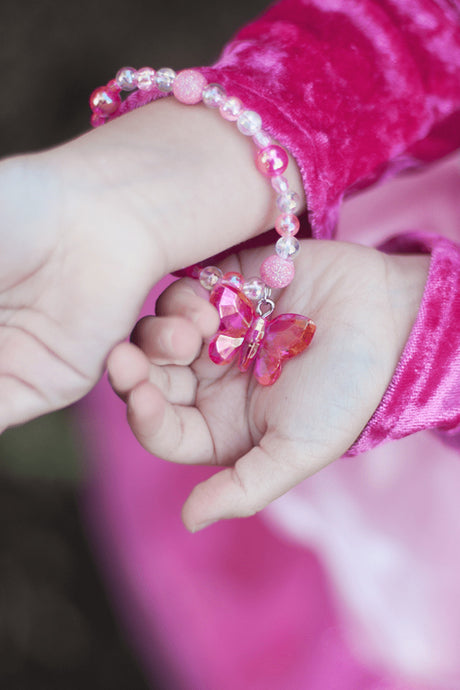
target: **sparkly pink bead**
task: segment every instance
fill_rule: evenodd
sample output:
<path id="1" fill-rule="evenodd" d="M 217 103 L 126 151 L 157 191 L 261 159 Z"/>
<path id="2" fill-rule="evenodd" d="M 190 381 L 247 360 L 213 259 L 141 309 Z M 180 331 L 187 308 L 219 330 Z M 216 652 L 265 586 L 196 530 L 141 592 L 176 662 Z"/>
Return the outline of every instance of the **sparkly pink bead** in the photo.
<path id="1" fill-rule="evenodd" d="M 107 116 L 115 112 L 121 103 L 121 99 L 117 91 L 106 86 L 97 88 L 91 95 L 89 100 L 92 111 L 96 114 Z"/>
<path id="2" fill-rule="evenodd" d="M 225 120 L 232 121 L 236 121 L 242 111 L 243 105 L 240 99 L 233 96 L 226 99 L 224 103 L 220 107 L 220 113 Z"/>
<path id="3" fill-rule="evenodd" d="M 156 73 L 154 69 L 150 67 L 143 67 L 137 71 L 136 80 L 138 88 L 143 91 L 147 91 L 152 89 L 155 85 L 155 75 Z"/>
<path id="4" fill-rule="evenodd" d="M 259 171 L 267 177 L 272 177 L 280 175 L 286 170 L 289 161 L 287 152 L 280 146 L 273 144 L 258 151 L 256 158 L 256 164 Z"/>
<path id="5" fill-rule="evenodd" d="M 185 104 L 195 104 L 201 101 L 202 97 L 202 92 L 207 83 L 206 79 L 201 73 L 196 70 L 191 69 L 187 69 L 178 73 L 175 79 L 173 87 L 173 93 L 177 100 Z"/>
<path id="6" fill-rule="evenodd" d="M 299 220 L 296 215 L 288 213 L 282 213 L 277 219 L 275 223 L 275 227 L 278 233 L 282 236 L 291 236 L 296 235 L 299 229 L 300 225 Z"/>
<path id="7" fill-rule="evenodd" d="M 265 259 L 260 268 L 260 274 L 265 283 L 270 287 L 275 288 L 284 288 L 292 282 L 295 272 L 294 263 L 290 260 L 281 258 L 276 254 L 274 254 Z"/>

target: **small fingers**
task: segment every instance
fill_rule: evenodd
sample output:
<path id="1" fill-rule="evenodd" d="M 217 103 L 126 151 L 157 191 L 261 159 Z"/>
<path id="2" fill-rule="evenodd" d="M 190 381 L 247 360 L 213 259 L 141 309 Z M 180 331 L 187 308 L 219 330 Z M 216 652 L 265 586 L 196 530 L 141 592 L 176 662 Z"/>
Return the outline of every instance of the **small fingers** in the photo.
<path id="1" fill-rule="evenodd" d="M 197 327 L 185 318 L 176 316 L 161 317 L 151 316 L 146 316 L 136 324 L 130 340 L 141 349 L 150 361 L 156 364 L 166 364 L 187 365 L 193 362 L 201 352 L 202 344 L 202 337 Z"/>
<path id="2" fill-rule="evenodd" d="M 156 304 L 156 313 L 160 316 L 181 316 L 191 321 L 198 329 L 203 338 L 211 337 L 216 332 L 219 325 L 219 318 L 218 313 L 214 306 L 209 302 L 206 290 L 200 285 L 198 281 L 188 278 L 184 278 L 177 281 L 170 285 L 159 297 Z"/>
<path id="3" fill-rule="evenodd" d="M 207 464 L 212 462 L 215 456 L 213 441 L 208 427 L 202 415 L 197 408 L 170 403 L 159 388 L 149 382 L 142 382 L 129 394 L 127 415 L 129 423 L 136 437 L 146 450 L 166 460 L 179 463 L 190 464 Z"/>

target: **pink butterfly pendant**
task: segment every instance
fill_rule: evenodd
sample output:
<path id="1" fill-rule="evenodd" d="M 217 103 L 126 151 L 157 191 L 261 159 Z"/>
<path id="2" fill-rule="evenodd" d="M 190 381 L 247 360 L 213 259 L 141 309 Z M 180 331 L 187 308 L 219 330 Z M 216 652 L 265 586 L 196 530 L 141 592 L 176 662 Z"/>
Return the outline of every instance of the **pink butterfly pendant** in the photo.
<path id="1" fill-rule="evenodd" d="M 311 342 L 316 329 L 314 322 L 308 318 L 297 314 L 282 314 L 272 319 L 258 315 L 253 304 L 239 288 L 224 281 L 216 284 L 210 294 L 210 301 L 217 308 L 220 318 L 219 329 L 209 344 L 209 355 L 212 361 L 219 365 L 230 364 L 239 352 L 238 365 L 241 372 L 247 371 L 254 361 L 254 376 L 261 385 L 272 385 L 280 376 L 283 363 L 305 350 Z"/>

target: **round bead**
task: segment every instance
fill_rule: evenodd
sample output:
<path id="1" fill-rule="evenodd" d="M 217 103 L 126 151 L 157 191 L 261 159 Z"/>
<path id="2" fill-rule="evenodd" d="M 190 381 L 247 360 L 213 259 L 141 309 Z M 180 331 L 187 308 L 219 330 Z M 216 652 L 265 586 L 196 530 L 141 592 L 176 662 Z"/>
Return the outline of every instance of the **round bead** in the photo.
<path id="1" fill-rule="evenodd" d="M 226 98 L 226 94 L 224 89 L 221 85 L 213 83 L 205 87 L 202 94 L 202 99 L 206 106 L 213 108 L 220 108 L 224 103 Z"/>
<path id="2" fill-rule="evenodd" d="M 172 69 L 167 67 L 165 68 L 161 68 L 156 72 L 155 77 L 155 81 L 158 89 L 163 92 L 167 93 L 173 90 L 173 87 L 176 76 L 176 72 Z"/>
<path id="3" fill-rule="evenodd" d="M 96 127 L 100 126 L 106 122 L 106 117 L 103 115 L 99 113 L 93 113 L 91 117 L 91 126 Z"/>
<path id="4" fill-rule="evenodd" d="M 196 104 L 200 102 L 202 97 L 202 92 L 207 83 L 206 79 L 201 73 L 196 70 L 191 69 L 187 69 L 178 73 L 174 81 L 173 88 L 173 93 L 176 99 L 182 103 L 187 104 Z"/>
<path id="5" fill-rule="evenodd" d="M 119 94 L 117 91 L 106 86 L 107 87 L 100 87 L 94 90 L 90 97 L 90 106 L 94 114 L 107 116 L 115 112 L 121 103 L 121 99 Z"/>
<path id="6" fill-rule="evenodd" d="M 300 250 L 300 244 L 295 237 L 280 237 L 276 244 L 276 251 L 277 255 L 284 259 L 293 259 L 297 255 Z"/>
<path id="7" fill-rule="evenodd" d="M 243 286 L 243 293 L 250 299 L 254 301 L 259 301 L 264 295 L 265 290 L 266 286 L 263 280 L 259 277 L 252 277 L 245 282 Z"/>
<path id="8" fill-rule="evenodd" d="M 283 175 L 278 175 L 271 178 L 271 184 L 274 190 L 280 194 L 286 194 L 289 190 L 289 185 L 288 181 Z"/>
<path id="9" fill-rule="evenodd" d="M 122 67 L 117 73 L 115 79 L 119 86 L 121 90 L 128 91 L 133 91 L 136 87 L 136 80 L 137 70 L 132 67 Z"/>
<path id="10" fill-rule="evenodd" d="M 277 206 L 282 213 L 288 213 L 293 212 L 297 210 L 299 201 L 299 197 L 297 193 L 293 192 L 288 192 L 277 197 Z"/>
<path id="11" fill-rule="evenodd" d="M 120 93 L 121 89 L 121 88 L 116 80 L 117 79 L 112 79 L 107 83 L 106 88 L 112 92 Z"/>
<path id="12" fill-rule="evenodd" d="M 271 136 L 266 132 L 262 130 L 255 133 L 253 137 L 253 141 L 258 148 L 265 148 L 271 145 L 272 141 Z"/>
<path id="13" fill-rule="evenodd" d="M 244 110 L 239 116 L 237 122 L 237 127 L 239 131 L 243 134 L 247 136 L 251 136 L 255 134 L 260 130 L 262 125 L 262 121 L 261 117 L 257 112 L 250 110 Z"/>
<path id="14" fill-rule="evenodd" d="M 199 280 L 201 284 L 205 289 L 210 290 L 222 279 L 222 271 L 218 267 L 212 266 L 208 266 L 202 269 L 199 275 Z"/>
<path id="15" fill-rule="evenodd" d="M 155 85 L 155 70 L 150 67 L 143 67 L 137 71 L 136 80 L 138 88 L 143 91 L 147 91 L 152 89 Z"/>
<path id="16" fill-rule="evenodd" d="M 244 283 L 244 279 L 242 275 L 238 272 L 228 272 L 223 275 L 223 279 L 224 283 L 228 284 L 234 287 L 239 290 L 243 289 L 242 288 Z"/>
<path id="17" fill-rule="evenodd" d="M 287 168 L 289 160 L 286 151 L 281 147 L 275 144 L 273 144 L 262 149 L 257 153 L 256 164 L 259 171 L 267 177 L 272 177 L 276 175 L 281 175 Z"/>
<path id="18" fill-rule="evenodd" d="M 236 97 L 228 97 L 223 103 L 220 107 L 220 112 L 223 118 L 229 121 L 236 121 L 240 115 L 243 105 L 240 99 Z"/>
<path id="19" fill-rule="evenodd" d="M 278 233 L 282 236 L 291 236 L 296 235 L 299 229 L 300 225 L 299 220 L 296 215 L 288 213 L 283 213 L 277 218 L 275 223 L 275 227 Z"/>
<path id="20" fill-rule="evenodd" d="M 260 268 L 261 277 L 269 287 L 276 288 L 284 288 L 292 282 L 295 272 L 294 263 L 290 260 L 283 259 L 276 254 L 274 254 L 265 259 Z"/>

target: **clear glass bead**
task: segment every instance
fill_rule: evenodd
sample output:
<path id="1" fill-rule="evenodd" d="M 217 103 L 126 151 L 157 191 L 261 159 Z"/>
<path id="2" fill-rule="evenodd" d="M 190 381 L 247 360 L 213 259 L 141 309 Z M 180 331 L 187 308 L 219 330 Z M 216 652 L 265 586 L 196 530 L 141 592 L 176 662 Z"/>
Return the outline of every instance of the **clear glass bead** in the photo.
<path id="1" fill-rule="evenodd" d="M 213 83 L 208 85 L 203 91 L 202 99 L 206 106 L 213 108 L 220 108 L 224 104 L 226 97 L 226 93 L 224 89 L 221 85 Z"/>
<path id="2" fill-rule="evenodd" d="M 220 112 L 222 116 L 225 119 L 229 121 L 236 121 L 240 115 L 243 105 L 240 99 L 233 96 L 226 99 L 220 107 Z"/>
<path id="3" fill-rule="evenodd" d="M 284 176 L 280 175 L 279 176 L 275 176 L 271 178 L 271 183 L 274 190 L 279 194 L 286 194 L 289 190 L 289 184 L 287 179 Z"/>
<path id="4" fill-rule="evenodd" d="M 117 73 L 115 79 L 121 89 L 125 91 L 131 91 L 135 89 L 137 84 L 136 85 L 137 70 L 132 67 L 122 67 Z"/>
<path id="5" fill-rule="evenodd" d="M 261 128 L 262 124 L 262 120 L 260 115 L 256 112 L 251 110 L 244 110 L 239 116 L 237 122 L 237 127 L 239 131 L 243 134 L 247 136 L 252 136 L 258 132 Z"/>
<path id="6" fill-rule="evenodd" d="M 289 193 L 282 194 L 277 197 L 277 206 L 281 212 L 286 213 L 294 212 L 298 209 L 299 197 L 296 192 L 287 192 Z"/>
<path id="7" fill-rule="evenodd" d="M 155 79 L 156 84 L 158 89 L 163 92 L 167 93 L 172 91 L 176 74 L 176 72 L 172 69 L 167 67 L 165 68 L 161 68 L 156 72 Z"/>
<path id="8" fill-rule="evenodd" d="M 263 298 L 265 292 L 266 286 L 263 280 L 259 277 L 253 277 L 244 282 L 243 288 L 243 292 L 250 300 L 257 301 Z"/>
<path id="9" fill-rule="evenodd" d="M 140 90 L 146 91 L 152 89 L 155 85 L 155 70 L 150 67 L 143 67 L 137 71 L 136 80 L 137 85 Z"/>
<path id="10" fill-rule="evenodd" d="M 276 252 L 278 256 L 284 259 L 293 259 L 297 255 L 300 250 L 300 244 L 298 240 L 294 237 L 288 236 L 290 237 L 280 237 L 276 244 Z"/>
<path id="11" fill-rule="evenodd" d="M 272 144 L 272 140 L 269 134 L 263 130 L 259 130 L 261 131 L 255 133 L 253 137 L 254 142 L 258 148 L 264 148 Z"/>
<path id="12" fill-rule="evenodd" d="M 200 283 L 204 288 L 208 290 L 212 290 L 215 285 L 222 279 L 222 271 L 218 267 L 212 266 L 207 266 L 200 272 L 199 279 Z"/>

